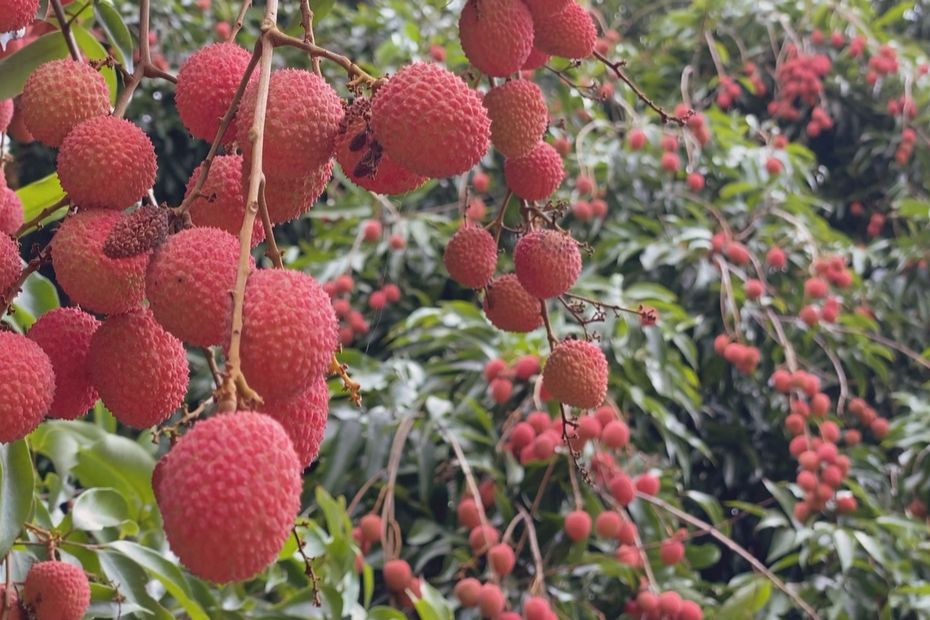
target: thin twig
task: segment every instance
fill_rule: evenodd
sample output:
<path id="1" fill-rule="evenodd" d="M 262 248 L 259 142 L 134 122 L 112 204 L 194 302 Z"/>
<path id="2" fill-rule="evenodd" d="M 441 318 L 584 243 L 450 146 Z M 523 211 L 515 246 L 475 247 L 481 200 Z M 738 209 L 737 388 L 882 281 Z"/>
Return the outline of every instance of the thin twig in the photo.
<path id="1" fill-rule="evenodd" d="M 44 209 L 38 214 L 23 224 L 15 233 L 14 237 L 19 238 L 29 232 L 34 228 L 41 228 L 42 221 L 57 211 L 64 207 L 68 206 L 70 202 L 70 198 L 66 195 L 54 204 Z"/>
<path id="2" fill-rule="evenodd" d="M 245 16 L 252 3 L 252 0 L 243 0 L 243 2 L 238 13 L 235 23 L 234 23 L 229 36 L 228 41 L 233 41 L 243 26 Z"/>
<path id="3" fill-rule="evenodd" d="M 150 0 L 140 0 L 139 42 L 140 46 L 140 60 L 124 89 L 118 96 L 113 115 L 118 118 L 124 115 L 133 95 L 146 73 L 146 69 L 151 63 L 151 59 L 149 39 L 150 9 Z"/>
<path id="4" fill-rule="evenodd" d="M 282 269 L 284 268 L 282 257 L 275 240 L 272 223 L 268 211 L 265 194 L 265 179 L 263 174 L 259 196 L 259 204 L 260 214 L 265 233 L 265 239 L 268 245 L 267 254 L 272 261 L 275 268 Z"/>
<path id="5" fill-rule="evenodd" d="M 81 62 L 82 58 L 80 51 L 70 27 L 70 23 L 67 19 L 60 0 L 49 0 L 59 24 L 60 29 L 65 40 L 71 56 L 74 61 Z"/>
<path id="6" fill-rule="evenodd" d="M 379 80 L 368 73 L 347 57 L 312 43 L 309 43 L 288 35 L 275 28 L 271 30 L 269 34 L 274 46 L 289 46 L 301 49 L 316 57 L 326 58 L 340 65 L 357 81 L 364 82 L 374 86 Z"/>
<path id="7" fill-rule="evenodd" d="M 23 269 L 19 277 L 4 291 L 0 291 L 0 317 L 4 316 L 9 309 L 24 284 L 30 275 L 38 269 L 51 255 L 51 245 L 49 244 L 42 248 L 39 252 Z"/>
<path id="8" fill-rule="evenodd" d="M 690 111 L 688 115 L 681 117 L 671 114 L 658 105 L 643 92 L 626 74 L 622 69 L 623 61 L 614 62 L 608 59 L 599 52 L 595 51 L 594 56 L 613 72 L 616 76 L 630 88 L 638 98 L 659 115 L 663 123 L 673 122 L 681 126 L 685 124 L 692 114 Z"/>
<path id="9" fill-rule="evenodd" d="M 308 0 L 300 0 L 301 20 L 302 26 L 304 30 L 304 42 L 311 45 L 315 44 L 315 38 L 313 28 L 313 24 L 314 14 Z M 319 58 L 311 53 L 309 54 L 313 70 L 317 75 L 321 75 L 321 71 Z"/>

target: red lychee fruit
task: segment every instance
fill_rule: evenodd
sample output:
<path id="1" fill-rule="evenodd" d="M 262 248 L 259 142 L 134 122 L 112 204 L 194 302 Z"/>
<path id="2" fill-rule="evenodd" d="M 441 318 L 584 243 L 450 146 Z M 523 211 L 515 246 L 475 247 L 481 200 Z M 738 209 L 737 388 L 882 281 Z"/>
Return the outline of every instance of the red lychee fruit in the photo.
<path id="1" fill-rule="evenodd" d="M 663 170 L 671 173 L 675 173 L 680 169 L 681 163 L 679 155 L 673 152 L 664 152 L 660 159 L 660 164 Z"/>
<path id="2" fill-rule="evenodd" d="M 775 269 L 783 269 L 787 263 L 787 258 L 784 251 L 780 248 L 776 246 L 771 247 L 766 254 L 766 261 L 769 266 Z"/>
<path id="3" fill-rule="evenodd" d="M 530 53 L 521 69 L 522 71 L 531 75 L 533 71 L 544 66 L 549 61 L 550 57 L 549 55 L 534 48 L 531 49 Z"/>
<path id="4" fill-rule="evenodd" d="M 481 582 L 477 579 L 472 577 L 468 577 L 457 582 L 454 588 L 454 594 L 464 608 L 472 608 L 478 605 Z"/>
<path id="5" fill-rule="evenodd" d="M 852 494 L 845 494 L 837 496 L 836 503 L 837 512 L 844 514 L 848 514 L 857 511 L 857 500 Z"/>
<path id="6" fill-rule="evenodd" d="M 534 16 L 535 37 L 533 43 L 534 47 L 543 52 L 556 56 L 573 59 L 580 59 L 588 57 L 593 53 L 597 40 L 597 30 L 593 19 L 589 12 L 577 2 L 571 1 L 560 12 L 545 16 Z"/>
<path id="7" fill-rule="evenodd" d="M 889 428 L 889 421 L 885 418 L 877 417 L 869 424 L 869 428 L 873 435 L 879 440 L 884 438 L 888 434 Z"/>
<path id="8" fill-rule="evenodd" d="M 155 318 L 166 329 L 181 340 L 196 346 L 207 347 L 224 343 L 227 338 L 232 312 L 232 297 L 230 293 L 235 286 L 239 256 L 239 241 L 231 234 L 216 228 L 193 227 L 171 236 L 153 255 L 146 275 L 146 295 Z M 255 266 L 250 256 L 250 268 Z"/>
<path id="9" fill-rule="evenodd" d="M 284 429 L 270 417 L 254 412 L 237 412 L 219 415 L 197 423 L 180 439 L 160 462 L 153 477 L 153 485 L 168 541 L 183 565 L 198 577 L 217 583 L 249 579 L 275 561 L 289 534 L 300 505 L 301 481 L 298 459 Z"/>
<path id="10" fill-rule="evenodd" d="M 323 166 L 307 171 L 295 176 L 279 175 L 274 172 L 266 172 L 265 197 L 270 220 L 274 224 L 284 223 L 297 218 L 309 211 L 324 192 L 332 176 L 333 164 L 329 160 Z M 243 198 L 246 198 L 248 189 L 249 160 L 243 162 Z"/>
<path id="11" fill-rule="evenodd" d="M 681 609 L 683 601 L 682 597 L 677 592 L 671 591 L 666 591 L 659 594 L 659 609 L 662 614 L 669 618 L 676 618 Z"/>
<path id="12" fill-rule="evenodd" d="M 729 260 L 738 265 L 745 265 L 749 263 L 751 257 L 748 249 L 742 243 L 731 241 L 726 244 L 724 251 Z"/>
<path id="13" fill-rule="evenodd" d="M 660 558 L 663 563 L 668 566 L 676 564 L 684 558 L 685 547 L 680 540 L 672 538 L 662 541 L 660 548 Z"/>
<path id="14" fill-rule="evenodd" d="M 554 193 L 561 183 L 565 175 L 562 160 L 555 148 L 544 142 L 540 142 L 527 154 L 518 158 L 510 158 L 505 161 L 504 168 L 505 181 L 510 189 L 519 197 L 530 201 L 543 200 L 547 199 Z"/>
<path id="15" fill-rule="evenodd" d="M 782 162 L 778 159 L 774 157 L 770 157 L 766 160 L 765 165 L 766 171 L 772 176 L 776 176 L 780 174 L 783 170 L 783 166 Z"/>
<path id="16" fill-rule="evenodd" d="M 632 502 L 635 497 L 635 488 L 631 479 L 626 474 L 620 473 L 612 478 L 609 483 L 609 490 L 616 501 L 622 505 L 625 506 Z"/>
<path id="17" fill-rule="evenodd" d="M 540 141 L 548 123 L 549 117 L 548 110 L 540 88 L 534 82 L 527 80 L 511 80 L 502 85 L 492 88 L 484 97 L 483 101 L 491 121 L 491 141 L 495 148 L 508 158 L 518 158 L 528 154 Z"/>
<path id="18" fill-rule="evenodd" d="M 287 397 L 304 391 L 328 371 L 338 343 L 338 324 L 330 299 L 315 280 L 308 274 L 291 270 L 265 269 L 254 271 L 248 278 L 245 294 L 241 343 L 241 368 L 250 386 L 264 397 Z"/>
<path id="19" fill-rule="evenodd" d="M 526 599 L 523 606 L 524 616 L 526 620 L 549 620 L 552 614 L 552 610 L 546 599 L 539 597 L 531 596 Z"/>
<path id="20" fill-rule="evenodd" d="M 84 414 L 94 404 L 98 397 L 92 383 L 87 362 L 87 356 L 91 339 L 100 324 L 96 318 L 77 308 L 58 308 L 45 313 L 30 329 L 27 336 L 39 345 L 51 361 L 55 376 L 55 395 L 49 411 L 50 418 L 74 419 Z"/>
<path id="21" fill-rule="evenodd" d="M 367 220 L 362 223 L 362 230 L 361 230 L 363 238 L 366 242 L 374 242 L 380 239 L 383 232 L 383 228 L 379 220 Z"/>
<path id="22" fill-rule="evenodd" d="M 819 321 L 819 312 L 816 306 L 810 305 L 806 305 L 799 311 L 799 318 L 809 327 L 813 327 L 817 325 Z"/>
<path id="23" fill-rule="evenodd" d="M 542 325 L 541 303 L 539 299 L 530 295 L 520 283 L 515 274 L 506 274 L 494 278 L 488 286 L 483 305 L 485 314 L 490 322 L 499 329 L 512 332 L 523 333 L 533 331 Z"/>
<path id="24" fill-rule="evenodd" d="M 543 371 L 543 380 L 552 397 L 568 405 L 580 408 L 592 408 L 601 404 L 606 396 L 608 373 L 607 361 L 601 349 L 595 344 L 581 340 L 565 340 L 552 351 Z"/>
<path id="25" fill-rule="evenodd" d="M 486 193 L 489 189 L 491 180 L 489 176 L 484 172 L 479 170 L 472 175 L 471 183 L 476 193 Z M 492 135 L 493 133 L 493 118 L 492 120 Z M 487 107 L 487 101 L 485 98 L 485 104 Z"/>
<path id="26" fill-rule="evenodd" d="M 364 541 L 370 544 L 380 542 L 382 538 L 382 520 L 380 516 L 374 513 L 370 513 L 365 515 L 361 518 L 359 523 Z"/>
<path id="27" fill-rule="evenodd" d="M 412 569 L 407 561 L 400 559 L 395 559 L 385 562 L 383 570 L 385 584 L 389 591 L 399 593 L 404 591 L 413 577 Z"/>
<path id="28" fill-rule="evenodd" d="M 0 133 L 6 134 L 11 123 L 14 112 L 14 106 L 13 99 L 0 100 Z"/>
<path id="29" fill-rule="evenodd" d="M 274 173 L 279 178 L 286 176 L 298 177 L 324 166 L 334 155 L 337 137 L 345 114 L 342 102 L 335 90 L 320 76 L 310 71 L 290 68 L 277 70 L 271 75 L 264 132 L 263 169 Z M 251 161 L 252 144 L 249 138 L 258 95 L 257 80 L 250 83 L 243 96 L 237 122 L 238 142 L 246 161 Z"/>
<path id="30" fill-rule="evenodd" d="M 826 297 L 829 292 L 829 286 L 827 282 L 821 278 L 817 277 L 813 277 L 806 280 L 804 284 L 804 295 L 816 299 L 820 299 Z"/>
<path id="31" fill-rule="evenodd" d="M 528 57 L 533 46 L 534 31 L 533 19 L 527 6 L 520 0 L 468 0 L 460 16 L 459 23 L 459 35 L 463 50 L 470 63 L 487 75 L 495 77 L 505 77 L 520 70 Z"/>
<path id="32" fill-rule="evenodd" d="M 156 321 L 149 309 L 141 309 L 125 314 L 109 316 L 91 337 L 87 358 L 92 384 L 107 407 L 119 421 L 134 428 L 143 429 L 160 423 L 182 404 L 188 385 L 188 366 L 183 344 Z"/>
<path id="33" fill-rule="evenodd" d="M 587 539 L 590 534 L 592 523 L 590 515 L 586 512 L 582 510 L 575 510 L 566 515 L 564 523 L 564 528 L 568 537 L 574 542 L 578 542 Z"/>
<path id="34" fill-rule="evenodd" d="M 91 595 L 88 579 L 81 567 L 58 561 L 46 561 L 33 564 L 28 572 L 23 589 L 23 604 L 29 609 L 36 620 L 81 620 L 89 607 Z"/>
<path id="35" fill-rule="evenodd" d="M 446 58 L 446 52 L 445 48 L 438 44 L 430 44 L 429 50 L 429 54 L 432 59 L 437 62 L 444 62 Z"/>
<path id="36" fill-rule="evenodd" d="M 599 538 L 610 539 L 615 538 L 619 532 L 622 523 L 622 519 L 620 515 L 613 511 L 604 511 L 599 514 L 595 520 L 595 530 Z"/>
<path id="37" fill-rule="evenodd" d="M 415 63 L 401 69 L 384 85 L 379 88 L 372 102 L 372 115 L 371 124 L 375 137 L 390 157 L 414 173 L 428 177 L 441 178 L 463 173 L 476 164 L 487 150 L 490 136 L 490 120 L 478 94 L 460 78 L 446 69 L 435 64 Z"/>
<path id="38" fill-rule="evenodd" d="M 194 226 L 219 228 L 233 235 L 237 238 L 243 222 L 246 207 L 242 190 L 243 161 L 241 155 L 221 155 L 214 158 L 208 174 L 198 196 L 192 200 L 189 213 Z M 257 217 L 254 225 L 251 243 L 253 247 L 262 241 L 265 236 L 261 220 Z M 194 171 L 187 183 L 185 198 L 193 191 L 204 164 L 200 164 Z"/>
<path id="39" fill-rule="evenodd" d="M 5 182 L 0 181 L 0 234 L 5 234 L 11 236 L 15 236 L 24 221 L 24 209 L 21 201 L 15 191 L 5 186 Z"/>
<path id="40" fill-rule="evenodd" d="M 446 247 L 443 260 L 451 278 L 463 286 L 471 288 L 481 288 L 487 285 L 493 276 L 496 266 L 498 257 L 497 250 L 497 243 L 494 238 L 487 230 L 480 226 L 466 224 L 453 235 Z"/>
<path id="41" fill-rule="evenodd" d="M 599 437 L 603 443 L 610 448 L 617 449 L 624 447 L 629 443 L 630 433 L 628 425 L 623 420 L 615 419 L 604 425 Z"/>
<path id="42" fill-rule="evenodd" d="M 529 232 L 519 240 L 514 250 L 514 263 L 517 276 L 523 286 L 531 295 L 543 299 L 560 296 L 572 287 L 580 274 L 582 266 L 581 255 L 577 243 L 570 234 L 548 229 Z"/>
<path id="43" fill-rule="evenodd" d="M 121 217 L 120 212 L 96 209 L 91 209 L 69 216 L 60 226 L 52 241 L 52 259 L 57 281 L 73 302 L 92 311 L 109 314 L 128 312 L 143 302 L 145 274 L 150 255 L 146 253 L 126 258 L 112 259 L 103 254 L 103 246 L 111 231 Z"/>
<path id="44" fill-rule="evenodd" d="M 697 172 L 693 172 L 688 174 L 686 180 L 688 186 L 691 190 L 695 192 L 699 192 L 704 189 L 705 185 L 705 180 L 703 175 Z"/>
<path id="45" fill-rule="evenodd" d="M 635 546 L 626 544 L 621 544 L 616 551 L 616 559 L 622 564 L 634 567 L 638 567 L 642 565 L 642 556 L 638 549 Z"/>
<path id="46" fill-rule="evenodd" d="M 541 368 L 538 357 L 534 355 L 525 355 L 518 359 L 514 364 L 514 375 L 517 380 L 525 381 L 539 373 Z"/>
<path id="47" fill-rule="evenodd" d="M 374 140 L 369 123 L 371 103 L 366 99 L 357 99 L 347 112 L 343 130 L 337 139 L 336 152 L 336 160 L 350 181 L 363 188 L 376 193 L 388 195 L 402 194 L 414 190 L 427 181 L 426 177 L 414 173 L 399 164 L 383 151 L 383 147 Z"/>
<path id="48" fill-rule="evenodd" d="M 524 0 L 533 15 L 534 19 L 544 17 L 551 16 L 559 13 L 564 10 L 571 0 Z"/>
<path id="49" fill-rule="evenodd" d="M 631 545 L 635 545 L 638 537 L 638 533 L 636 525 L 631 521 L 624 519 L 617 534 L 617 540 L 622 544 Z"/>
<path id="50" fill-rule="evenodd" d="M 500 543 L 491 547 L 488 553 L 488 562 L 492 569 L 497 575 L 502 576 L 508 575 L 513 571 L 516 561 L 515 553 L 512 547 L 505 543 Z"/>
<path id="51" fill-rule="evenodd" d="M 684 600 L 678 613 L 677 620 L 703 620 L 703 612 L 699 605 L 693 601 Z"/>
<path id="52" fill-rule="evenodd" d="M 495 358 L 488 361 L 485 365 L 483 372 L 485 379 L 489 382 L 500 376 L 508 370 L 507 364 L 503 359 Z"/>
<path id="53" fill-rule="evenodd" d="M 0 296 L 5 295 L 8 291 L 17 281 L 21 274 L 21 268 L 22 262 L 19 251 L 19 245 L 17 241 L 3 233 L 0 233 Z"/>
<path id="54" fill-rule="evenodd" d="M 641 590 L 636 597 L 636 604 L 647 616 L 652 615 L 659 610 L 659 600 L 656 594 L 647 590 Z"/>
<path id="55" fill-rule="evenodd" d="M 177 110 L 183 124 L 194 137 L 213 142 L 219 129 L 221 120 L 225 114 L 245 73 L 251 57 L 249 51 L 233 43 L 216 43 L 197 50 L 182 64 L 177 76 L 175 99 Z M 237 119 L 233 118 L 222 138 L 223 143 L 229 143 L 237 134 Z"/>
<path id="56" fill-rule="evenodd" d="M 278 421 L 291 439 L 300 464 L 305 469 L 317 458 L 325 432 L 329 411 L 329 392 L 325 377 L 320 377 L 315 379 L 306 390 L 296 395 L 281 398 L 272 396 L 266 397 L 263 404 L 258 407 L 258 411 L 267 415 Z"/>
<path id="57" fill-rule="evenodd" d="M 594 215 L 591 204 L 588 201 L 580 200 L 571 205 L 572 214 L 580 221 L 585 222 L 590 221 Z"/>
<path id="58" fill-rule="evenodd" d="M 124 209 L 142 198 L 154 183 L 157 169 L 155 152 L 152 142 L 141 129 L 129 121 L 112 116 L 97 116 L 81 122 L 75 126 L 62 142 L 57 159 L 57 169 L 61 185 L 74 204 L 84 208 Z"/>
<path id="59" fill-rule="evenodd" d="M 747 298 L 753 300 L 760 298 L 764 293 L 765 287 L 761 280 L 755 279 L 748 279 L 745 283 L 745 293 Z"/>
<path id="60" fill-rule="evenodd" d="M 4 9 L 0 16 L 0 33 L 12 32 L 17 31 L 31 24 L 35 18 L 39 7 L 39 0 L 10 0 L 4 3 Z"/>
<path id="61" fill-rule="evenodd" d="M 655 496 L 659 491 L 661 487 L 661 481 L 659 477 L 651 474 L 646 473 L 637 477 L 635 481 L 635 487 L 640 493 L 651 496 Z"/>
<path id="62" fill-rule="evenodd" d="M 482 555 L 499 542 L 500 538 L 499 532 L 492 526 L 488 525 L 479 525 L 472 529 L 469 535 L 469 544 L 473 552 L 477 555 Z"/>
<path id="63" fill-rule="evenodd" d="M 374 310 L 383 310 L 388 304 L 387 297 L 383 291 L 375 291 L 370 294 L 368 301 L 369 307 Z"/>
<path id="64" fill-rule="evenodd" d="M 21 335 L 5 331 L 0 331 L 0 349 L 3 353 L 4 364 L 3 372 L 0 376 L 0 443 L 7 443 L 21 439 L 33 431 L 47 414 L 54 399 L 55 385 L 55 377 L 52 363 L 46 353 L 36 343 Z"/>
<path id="65" fill-rule="evenodd" d="M 536 436 L 536 432 L 528 422 L 518 422 L 513 428 L 510 435 L 510 441 L 515 451 L 519 451 L 524 447 L 530 444 Z"/>
<path id="66" fill-rule="evenodd" d="M 460 525 L 470 530 L 474 529 L 480 525 L 480 515 L 475 500 L 469 497 L 461 499 L 457 507 L 457 518 Z"/>
<path id="67" fill-rule="evenodd" d="M 68 59 L 59 59 L 42 64 L 30 74 L 24 85 L 21 97 L 23 121 L 34 138 L 52 147 L 59 147 L 68 133 L 82 121 L 95 117 L 109 114 L 110 108 L 109 90 L 103 76 L 89 64 Z"/>
<path id="68" fill-rule="evenodd" d="M 6 585 L 0 585 L 0 617 L 4 620 L 29 620 L 25 611 L 22 606 L 16 591 L 12 586 L 8 590 Z"/>
<path id="69" fill-rule="evenodd" d="M 500 587 L 493 583 L 486 583 L 481 586 L 478 599 L 478 607 L 483 617 L 492 619 L 497 618 L 502 612 L 506 603 L 505 597 Z"/>

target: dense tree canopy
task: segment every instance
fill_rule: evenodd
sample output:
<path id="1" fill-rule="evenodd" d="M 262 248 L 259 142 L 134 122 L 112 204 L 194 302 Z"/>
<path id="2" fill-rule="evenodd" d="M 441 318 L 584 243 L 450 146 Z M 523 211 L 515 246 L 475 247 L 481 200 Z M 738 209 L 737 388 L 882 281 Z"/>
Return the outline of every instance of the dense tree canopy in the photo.
<path id="1" fill-rule="evenodd" d="M 0 212 L 0 618 L 64 618 L 52 609 L 67 580 L 90 581 L 88 618 L 286 619 L 291 618 L 930 618 L 930 51 L 930 9 L 925 3 L 846 0 L 816 2 L 549 0 L 276 0 L 68 1 L 0 0 L 0 121 L 5 185 Z"/>

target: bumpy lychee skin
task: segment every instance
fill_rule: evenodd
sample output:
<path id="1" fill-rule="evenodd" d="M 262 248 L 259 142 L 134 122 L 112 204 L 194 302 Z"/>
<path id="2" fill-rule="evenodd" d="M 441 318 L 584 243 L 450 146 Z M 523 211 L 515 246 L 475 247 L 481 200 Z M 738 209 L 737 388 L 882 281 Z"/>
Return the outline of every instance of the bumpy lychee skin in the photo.
<path id="1" fill-rule="evenodd" d="M 14 111 L 14 104 L 12 99 L 0 100 L 0 133 L 6 133 L 8 128 L 10 125 Z"/>
<path id="2" fill-rule="evenodd" d="M 242 186 L 243 162 L 241 155 L 222 155 L 214 158 L 206 179 L 197 197 L 192 200 L 190 211 L 191 220 L 196 226 L 215 227 L 237 236 L 241 227 L 245 212 L 245 203 Z M 264 231 L 260 218 L 256 218 L 251 241 L 253 247 L 259 244 L 265 237 Z M 202 171 L 203 163 L 195 169 L 187 183 L 185 198 L 192 193 Z"/>
<path id="3" fill-rule="evenodd" d="M 473 167 L 487 151 L 490 133 L 490 122 L 479 95 L 461 79 L 446 69 L 435 64 L 415 63 L 403 68 L 378 90 L 372 102 L 372 126 L 375 136 L 387 155 L 414 173 L 428 177 L 441 178 L 463 173 Z"/>
<path id="4" fill-rule="evenodd" d="M 153 483 L 168 542 L 183 564 L 196 576 L 217 583 L 246 580 L 254 576 L 275 561 L 289 533 L 300 504 L 301 480 L 298 458 L 284 429 L 273 418 L 254 412 L 237 412 L 218 415 L 198 423 L 179 440 L 157 467 Z"/>
<path id="5" fill-rule="evenodd" d="M 462 48 L 471 64 L 489 76 L 504 77 L 519 71 L 529 55 L 533 44 L 533 20 L 529 10 L 522 0 L 469 0 L 460 15 L 459 32 Z"/>
<path id="6" fill-rule="evenodd" d="M 140 128 L 126 120 L 110 116 L 99 116 L 84 121 L 75 126 L 62 142 L 57 161 L 57 169 L 62 188 L 68 193 L 72 202 L 80 207 L 90 207 L 122 210 L 139 200 L 154 184 L 157 169 L 155 152 L 152 142 Z"/>
<path id="7" fill-rule="evenodd" d="M 303 172 L 297 175 L 281 174 L 274 170 L 267 170 L 265 174 L 265 198 L 271 222 L 275 224 L 287 222 L 298 218 L 312 209 L 315 203 L 322 195 L 332 177 L 333 163 L 329 160 L 321 167 Z M 250 169 L 249 160 L 243 162 L 243 171 L 242 200 L 246 199 L 248 191 L 248 181 Z"/>
<path id="8" fill-rule="evenodd" d="M 92 384 L 87 361 L 87 355 L 92 337 L 101 323 L 96 318 L 77 308 L 68 307 L 54 309 L 41 316 L 28 332 L 28 337 L 39 345 L 48 356 L 52 364 L 55 376 L 55 394 L 49 413 L 50 418 L 74 419 L 84 414 L 94 404 L 98 397 Z"/>
<path id="9" fill-rule="evenodd" d="M 192 345 L 204 347 L 223 344 L 228 336 L 232 310 L 232 297 L 230 293 L 235 286 L 239 255 L 239 241 L 232 234 L 215 228 L 193 227 L 171 236 L 153 255 L 146 276 L 146 295 L 155 318 L 162 326 L 175 336 Z"/>
<path id="10" fill-rule="evenodd" d="M 564 10 L 572 0 L 524 0 L 533 15 L 534 19 L 550 16 L 557 14 Z"/>
<path id="11" fill-rule="evenodd" d="M 23 224 L 24 220 L 24 213 L 22 203 L 14 190 L 4 186 L 0 190 L 0 233 L 13 236 Z M 1 181 L 0 186 L 5 185 Z"/>
<path id="12" fill-rule="evenodd" d="M 277 420 L 291 439 L 301 467 L 306 468 L 317 458 L 325 432 L 329 410 L 329 391 L 325 378 L 321 376 L 313 381 L 309 388 L 296 396 L 285 398 L 267 398 L 259 408 L 259 411 Z"/>
<path id="13" fill-rule="evenodd" d="M 177 77 L 175 101 L 180 118 L 190 133 L 195 137 L 212 142 L 215 138 L 221 120 L 228 108 L 250 61 L 250 52 L 234 43 L 217 43 L 200 49 L 191 55 L 180 68 Z M 227 142 L 235 137 L 237 130 L 235 117 L 224 134 L 223 141 Z"/>
<path id="14" fill-rule="evenodd" d="M 0 233 L 0 295 L 5 294 L 17 280 L 21 273 L 21 263 L 18 242 L 5 234 Z"/>
<path id="15" fill-rule="evenodd" d="M 541 326 L 543 322 L 540 300 L 534 297 L 523 288 L 515 274 L 506 274 L 493 279 L 488 287 L 484 302 L 484 311 L 488 319 L 493 325 L 502 330 L 519 333 L 531 332 Z"/>
<path id="16" fill-rule="evenodd" d="M 539 143 L 548 123 L 548 110 L 540 89 L 534 82 L 527 80 L 514 80 L 493 88 L 484 96 L 484 104 L 491 120 L 491 141 L 495 148 L 508 158 L 517 158 L 526 155 Z"/>
<path id="17" fill-rule="evenodd" d="M 504 170 L 505 180 L 509 188 L 518 196 L 528 201 L 544 200 L 550 197 L 560 185 L 564 177 L 564 168 L 561 158 L 555 148 L 547 143 L 541 141 L 525 156 L 517 158 L 510 158 L 505 161 Z"/>
<path id="18" fill-rule="evenodd" d="M 494 273 L 498 259 L 497 244 L 494 238 L 487 230 L 480 226 L 466 224 L 453 235 L 446 247 L 444 255 L 444 263 L 452 279 L 463 286 L 471 288 L 481 288 L 487 285 Z"/>
<path id="19" fill-rule="evenodd" d="M 310 275 L 292 270 L 266 269 L 253 272 L 247 282 L 243 312 L 244 321 L 241 342 L 241 367 L 250 386 L 265 398 L 288 397 L 304 391 L 327 372 L 338 343 L 338 323 L 329 297 Z"/>
<path id="20" fill-rule="evenodd" d="M 534 18 L 535 34 L 534 47 L 543 52 L 556 56 L 573 59 L 580 59 L 588 57 L 593 53 L 597 40 L 597 30 L 593 19 L 586 9 L 576 2 L 572 1 L 568 3 L 562 11 L 546 17 Z"/>
<path id="21" fill-rule="evenodd" d="M 89 64 L 68 59 L 49 61 L 39 66 L 26 80 L 21 98 L 24 124 L 36 139 L 52 147 L 59 147 L 68 133 L 80 122 L 94 117 L 107 115 L 110 110 L 109 92 L 103 76 Z"/>
<path id="22" fill-rule="evenodd" d="M 582 265 L 581 255 L 577 244 L 569 234 L 546 229 L 531 232 L 521 238 L 514 249 L 514 263 L 517 276 L 524 287 L 530 294 L 543 299 L 560 296 L 573 286 L 581 271 Z"/>
<path id="23" fill-rule="evenodd" d="M 4 2 L 3 11 L 0 15 L 0 33 L 11 32 L 19 30 L 31 24 L 35 17 L 39 7 L 39 0 L 9 0 Z"/>
<path id="24" fill-rule="evenodd" d="M 145 274 L 150 254 L 142 254 L 127 258 L 112 259 L 103 254 L 103 246 L 110 232 L 120 218 L 120 212 L 92 209 L 69 216 L 61 225 L 52 241 L 52 260 L 57 281 L 74 303 L 92 311 L 107 314 L 115 314 L 129 311 L 139 306 L 143 302 Z"/>
<path id="25" fill-rule="evenodd" d="M 363 188 L 376 193 L 388 195 L 402 194 L 414 190 L 427 181 L 426 177 L 414 173 L 399 164 L 383 151 L 383 147 L 375 140 L 369 125 L 370 101 L 366 99 L 358 99 L 349 109 L 346 116 L 345 127 L 337 140 L 336 159 L 350 181 Z"/>
<path id="26" fill-rule="evenodd" d="M 543 381 L 552 397 L 568 405 L 581 408 L 595 408 L 602 403 L 606 395 L 608 375 L 608 367 L 606 359 L 600 348 L 592 343 L 580 340 L 565 340 L 554 349 L 545 366 L 543 373 Z"/>
<path id="27" fill-rule="evenodd" d="M 312 72 L 300 69 L 280 69 L 271 75 L 264 137 L 263 168 L 281 175 L 300 175 L 322 166 L 331 159 L 335 150 L 335 143 L 344 115 L 343 104 L 335 90 L 321 77 Z M 251 143 L 248 138 L 257 98 L 257 81 L 253 81 L 244 93 L 238 117 L 238 142 L 247 161 L 251 158 Z"/>
<path id="28" fill-rule="evenodd" d="M 54 396 L 55 378 L 52 364 L 45 352 L 35 343 L 24 336 L 10 332 L 0 331 L 0 349 L 3 353 L 4 366 L 0 379 L 0 443 L 8 443 L 23 438 L 37 427 L 49 410 Z"/>
<path id="29" fill-rule="evenodd" d="M 27 575 L 23 590 L 23 603 L 32 613 L 36 620 L 81 620 L 89 607 L 91 594 L 88 579 L 81 567 L 59 561 L 46 561 L 33 564 Z"/>
<path id="30" fill-rule="evenodd" d="M 0 584 L 0 617 L 4 620 L 28 620 L 26 613 L 23 608 L 15 588 L 9 585 L 9 592 L 6 585 Z"/>
<path id="31" fill-rule="evenodd" d="M 185 351 L 182 343 L 159 324 L 148 309 L 140 309 L 132 312 L 107 318 L 92 337 L 87 357 L 92 383 L 103 402 L 120 422 L 138 429 L 148 428 L 163 421 L 182 404 L 188 385 L 188 369 Z"/>

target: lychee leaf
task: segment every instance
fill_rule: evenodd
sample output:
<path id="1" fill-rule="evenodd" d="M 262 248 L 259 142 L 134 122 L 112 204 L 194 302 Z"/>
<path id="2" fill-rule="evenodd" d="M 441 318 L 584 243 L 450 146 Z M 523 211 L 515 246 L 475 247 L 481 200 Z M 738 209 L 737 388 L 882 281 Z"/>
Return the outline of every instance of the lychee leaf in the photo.
<path id="1" fill-rule="evenodd" d="M 138 564 L 160 582 L 166 589 L 182 606 L 192 620 L 209 620 L 209 616 L 193 598 L 192 592 L 188 580 L 178 567 L 153 550 L 133 542 L 124 540 L 112 543 L 112 547 Z"/>
<path id="2" fill-rule="evenodd" d="M 16 190 L 17 196 L 23 204 L 23 216 L 25 221 L 31 220 L 40 214 L 43 210 L 52 206 L 61 200 L 65 194 L 60 184 L 57 173 L 52 173 Z M 59 219 L 64 216 L 67 210 L 63 208 L 42 221 L 43 224 Z"/>
<path id="3" fill-rule="evenodd" d="M 109 41 L 115 48 L 117 55 L 117 59 L 121 62 L 128 73 L 132 73 L 134 69 L 132 54 L 133 42 L 131 35 L 120 14 L 111 0 L 94 0 L 94 11 L 97 23 L 101 26 Z"/>
<path id="4" fill-rule="evenodd" d="M 335 4 L 335 0 L 310 0 L 310 6 L 314 15 L 313 21 L 315 26 L 323 17 L 330 13 Z"/>
<path id="5" fill-rule="evenodd" d="M 32 510 L 35 477 L 30 452 L 25 440 L 20 440 L 9 444 L 0 445 L 0 557 L 5 556 L 13 546 Z"/>
<path id="6" fill-rule="evenodd" d="M 115 489 L 105 488 L 95 488 L 86 490 L 78 496 L 74 503 L 71 513 L 73 524 L 75 528 L 86 531 L 98 531 L 108 527 L 118 526 L 129 518 L 129 508 L 124 498 Z"/>

